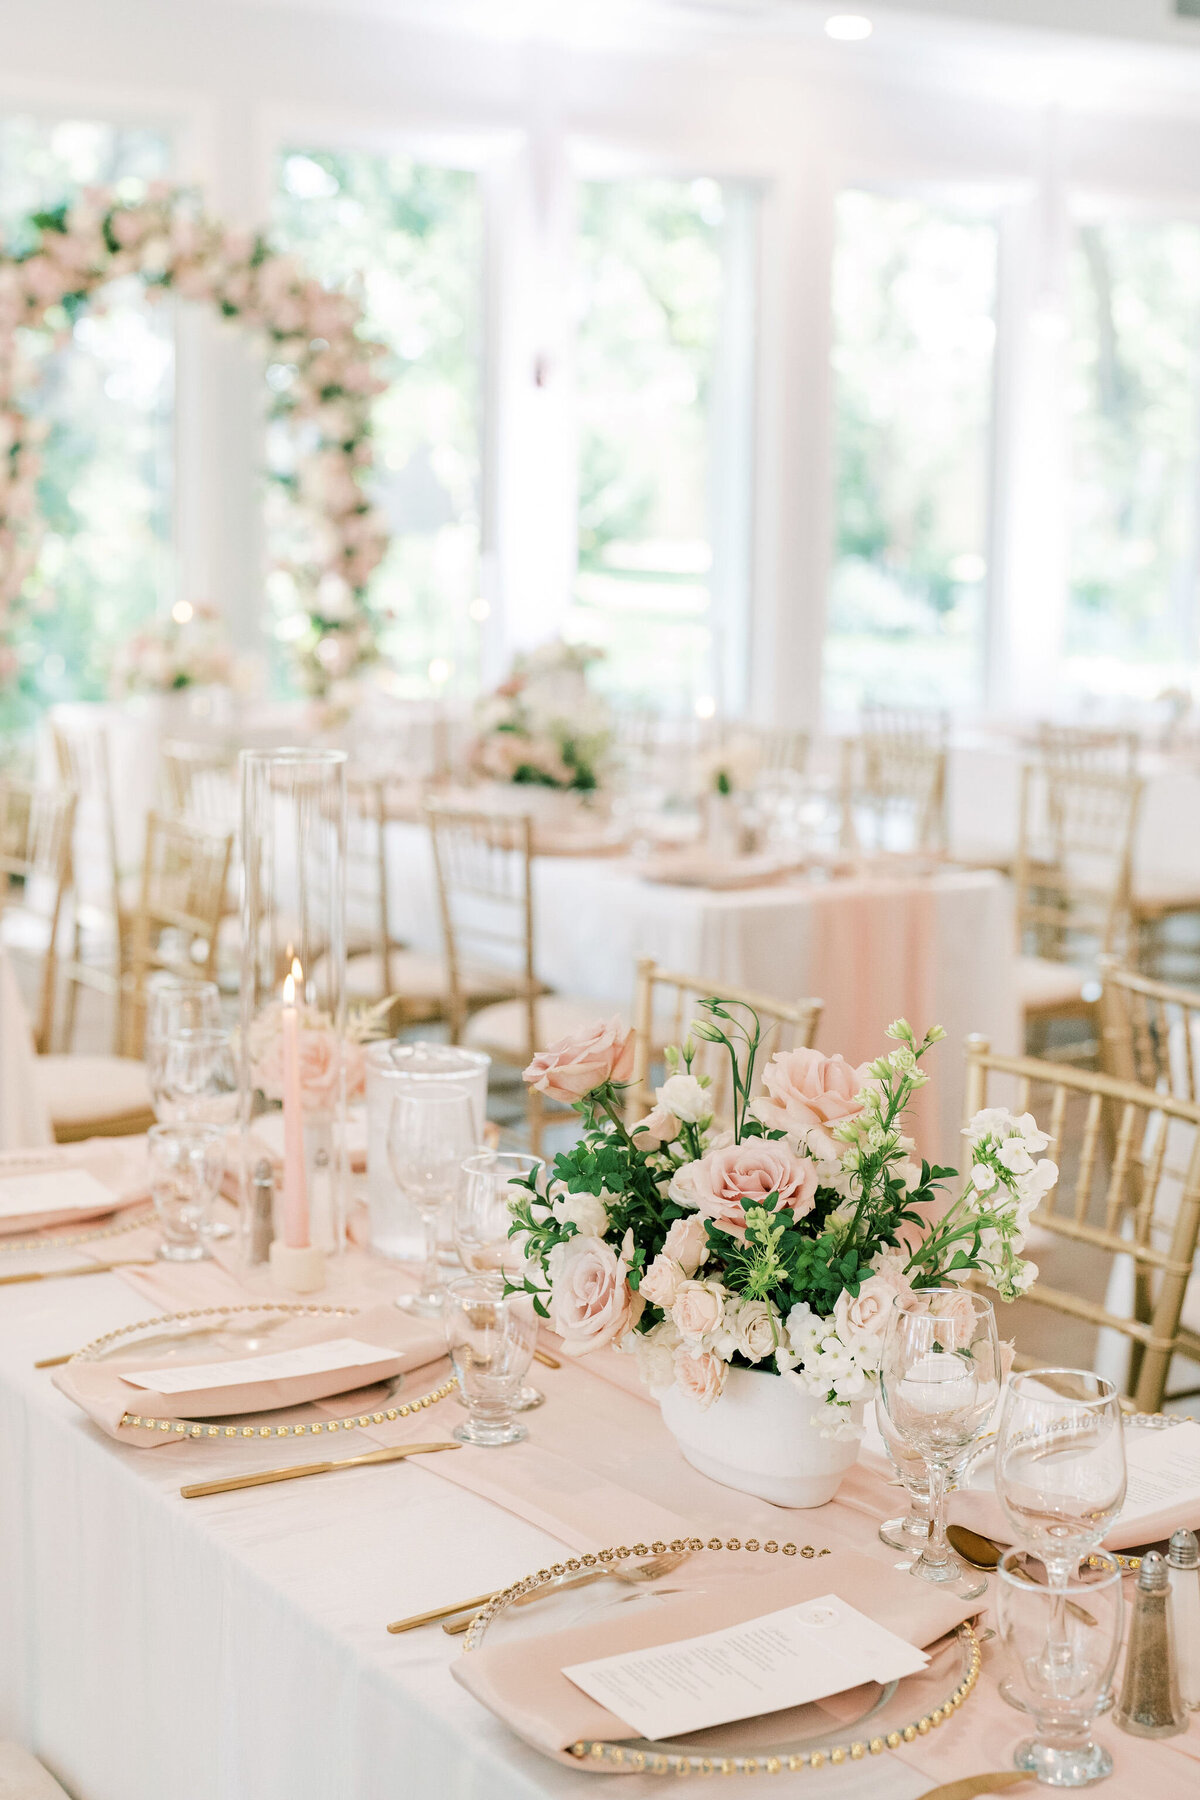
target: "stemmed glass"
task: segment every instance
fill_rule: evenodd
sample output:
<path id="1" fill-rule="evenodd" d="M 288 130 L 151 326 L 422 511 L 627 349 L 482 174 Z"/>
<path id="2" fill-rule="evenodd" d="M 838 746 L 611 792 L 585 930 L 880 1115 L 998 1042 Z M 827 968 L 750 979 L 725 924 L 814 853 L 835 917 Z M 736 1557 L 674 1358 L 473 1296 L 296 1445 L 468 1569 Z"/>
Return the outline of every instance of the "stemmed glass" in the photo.
<path id="1" fill-rule="evenodd" d="M 1087 1786 L 1112 1772 L 1112 1756 L 1092 1739 L 1091 1727 L 1110 1689 L 1122 1637 L 1124 1614 L 1120 1567 L 1112 1556 L 1095 1552 L 1057 1589 L 1042 1581 L 1043 1567 L 1016 1548 L 1001 1557 L 996 1613 L 997 1632 L 1010 1660 L 1014 1703 L 1034 1717 L 1037 1735 L 1017 1745 L 1014 1766 L 1035 1773 L 1040 1783 L 1063 1787 Z M 1048 1658 L 1046 1645 L 1058 1634 L 1064 1654 Z"/>
<path id="2" fill-rule="evenodd" d="M 986 1581 L 974 1579 L 949 1550 L 945 1535 L 945 1500 L 948 1477 L 987 1424 L 1000 1393 L 1000 1355 L 992 1304 L 982 1296 L 956 1288 L 932 1288 L 896 1298 L 886 1327 L 881 1362 L 881 1391 L 888 1417 L 900 1439 L 923 1456 L 928 1474 L 930 1535 L 909 1571 L 917 1578 L 950 1585 L 965 1599 L 986 1593 Z"/>
<path id="3" fill-rule="evenodd" d="M 221 1023 L 221 1002 L 216 982 L 169 975 L 161 972 L 151 977 L 147 988 L 143 1054 L 153 1106 L 160 1121 L 165 1121 L 163 1083 L 164 1068 L 169 1040 L 180 1031 L 219 1027 Z"/>
<path id="4" fill-rule="evenodd" d="M 409 1090 L 398 1091 L 393 1102 L 388 1127 L 388 1156 L 394 1180 L 419 1211 L 424 1225 L 425 1249 L 420 1292 L 397 1301 L 403 1309 L 427 1315 L 440 1315 L 443 1301 L 438 1260 L 439 1217 L 458 1189 L 464 1161 L 477 1142 L 472 1094 L 467 1087 L 452 1083 L 429 1082 Z"/>
<path id="5" fill-rule="evenodd" d="M 163 1051 L 155 1109 L 164 1122 L 202 1122 L 230 1126 L 236 1122 L 238 1104 L 237 1073 L 232 1034 L 228 1030 L 206 1026 L 176 1030 L 168 1037 Z"/>
<path id="6" fill-rule="evenodd" d="M 876 1421 L 887 1455 L 909 1502 L 906 1516 L 885 1520 L 878 1528 L 879 1540 L 888 1546 L 916 1557 L 925 1550 L 929 1532 L 929 1497 L 927 1469 L 923 1455 L 899 1436 L 889 1418 L 881 1394 L 877 1394 L 875 1404 Z"/>
<path id="7" fill-rule="evenodd" d="M 462 1180 L 455 1196 L 452 1225 L 453 1240 L 464 1270 L 492 1279 L 500 1292 L 505 1272 L 516 1273 L 523 1259 L 508 1234 L 512 1219 L 508 1203 L 523 1189 L 511 1185 L 534 1177 L 545 1167 L 541 1158 L 521 1153 L 482 1150 L 464 1159 Z M 545 1397 L 537 1387 L 525 1383 L 514 1403 L 515 1411 L 526 1411 L 542 1404 Z"/>
<path id="8" fill-rule="evenodd" d="M 461 1443 L 488 1446 L 511 1444 L 526 1438 L 526 1429 L 512 1417 L 523 1377 L 529 1368 L 536 1342 L 537 1320 L 528 1294 L 503 1292 L 493 1275 L 467 1275 L 450 1283 L 445 1294 L 444 1317 L 448 1349 L 471 1417 L 452 1429 L 451 1435 Z"/>
<path id="9" fill-rule="evenodd" d="M 995 1490 L 1017 1541 L 1043 1563 L 1055 1602 L 1048 1612 L 1043 1654 L 1047 1669 L 1065 1681 L 1073 1657 L 1065 1596 L 1082 1558 L 1095 1550 L 1120 1512 L 1126 1489 L 1124 1430 L 1117 1390 L 1112 1382 L 1087 1370 L 1047 1369 L 1022 1373 L 1011 1380 L 1005 1399 L 995 1450 Z"/>

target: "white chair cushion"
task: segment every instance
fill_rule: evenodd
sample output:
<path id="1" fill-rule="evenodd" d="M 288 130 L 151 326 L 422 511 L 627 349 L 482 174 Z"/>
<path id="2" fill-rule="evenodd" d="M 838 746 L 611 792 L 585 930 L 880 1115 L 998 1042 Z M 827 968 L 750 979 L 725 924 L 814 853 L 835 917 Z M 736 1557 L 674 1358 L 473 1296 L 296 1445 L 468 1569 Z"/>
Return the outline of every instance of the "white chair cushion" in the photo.
<path id="1" fill-rule="evenodd" d="M 1188 880 L 1185 876 L 1151 875 L 1137 878 L 1133 900 L 1135 910 L 1200 910 L 1200 891 L 1195 880 Z"/>
<path id="2" fill-rule="evenodd" d="M 11 1741 L 0 1741 L 0 1800 L 68 1800 L 66 1793 L 40 1762 L 27 1751 Z"/>
<path id="3" fill-rule="evenodd" d="M 153 1110 L 144 1066 L 139 1060 L 101 1055 L 43 1055 L 36 1058 L 36 1078 L 57 1135 L 66 1132 L 87 1136 L 82 1127 L 130 1122 L 128 1130 L 144 1130 L 153 1120 Z"/>
<path id="4" fill-rule="evenodd" d="M 463 1040 L 469 1046 L 489 1051 L 509 1061 L 527 1062 L 530 1054 L 526 1039 L 526 1008 L 522 1001 L 509 1001 L 484 1007 L 472 1015 L 464 1031 Z M 545 995 L 538 998 L 536 1005 L 537 1042 L 533 1050 L 545 1048 L 562 1038 L 612 1016 L 613 1009 L 601 1002 L 576 999 L 555 995 Z"/>
<path id="5" fill-rule="evenodd" d="M 1021 956 L 1017 958 L 1018 991 L 1023 1008 L 1027 1011 L 1048 1010 L 1056 1006 L 1073 1006 L 1082 1003 L 1084 985 L 1089 979 L 1087 973 L 1069 964 L 1037 957 Z"/>

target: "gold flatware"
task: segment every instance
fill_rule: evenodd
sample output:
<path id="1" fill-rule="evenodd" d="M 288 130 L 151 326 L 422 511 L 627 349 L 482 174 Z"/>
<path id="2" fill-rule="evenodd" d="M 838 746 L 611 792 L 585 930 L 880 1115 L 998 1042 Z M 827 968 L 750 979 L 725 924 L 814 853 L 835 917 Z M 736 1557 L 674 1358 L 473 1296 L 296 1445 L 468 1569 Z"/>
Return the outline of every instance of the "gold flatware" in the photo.
<path id="1" fill-rule="evenodd" d="M 74 1353 L 67 1353 L 37 1360 L 34 1364 L 35 1369 L 44 1369 L 63 1365 L 70 1361 Z"/>
<path id="2" fill-rule="evenodd" d="M 30 1271 L 0 1275 L 0 1286 L 27 1283 L 37 1281 L 93 1275 L 127 1267 L 154 1267 L 155 1258 L 143 1258 L 84 1264 L 61 1269 Z"/>
<path id="3" fill-rule="evenodd" d="M 492 1590 L 471 1599 L 448 1606 L 437 1608 L 388 1624 L 387 1631 L 393 1634 L 399 1634 L 448 1617 L 463 1611 L 473 1612 L 485 1605 L 492 1599 L 494 1593 L 503 1590 Z"/>
<path id="4" fill-rule="evenodd" d="M 991 1794 L 1034 1779 L 1032 1772 L 1012 1769 L 962 1778 L 928 1791 L 922 1800 L 976 1800 L 977 1796 Z"/>
<path id="5" fill-rule="evenodd" d="M 654 1581 L 670 1573 L 687 1559 L 687 1552 L 663 1555 L 631 1568 L 613 1565 L 607 1565 L 588 1571 L 569 1580 L 556 1583 L 550 1591 L 557 1594 L 586 1586 L 608 1577 L 614 1577 L 633 1584 Z M 451 1620 L 443 1625 L 443 1631 L 448 1635 L 460 1635 L 468 1629 L 473 1615 L 469 1614 L 464 1618 Z M 512 1603 L 514 1607 L 526 1606 L 547 1597 L 547 1589 L 542 1588 L 520 1597 Z"/>
<path id="6" fill-rule="evenodd" d="M 547 1352 L 536 1347 L 533 1353 L 535 1360 L 544 1366 L 553 1369 L 560 1369 L 562 1365 L 559 1360 Z"/>
<path id="7" fill-rule="evenodd" d="M 268 1471 L 185 1486 L 180 1489 L 182 1497 L 190 1499 L 312 1476 L 339 1470 L 400 1460 L 412 1456 L 460 1448 L 456 1442 L 446 1441 L 383 1448 L 349 1458 L 294 1465 Z"/>

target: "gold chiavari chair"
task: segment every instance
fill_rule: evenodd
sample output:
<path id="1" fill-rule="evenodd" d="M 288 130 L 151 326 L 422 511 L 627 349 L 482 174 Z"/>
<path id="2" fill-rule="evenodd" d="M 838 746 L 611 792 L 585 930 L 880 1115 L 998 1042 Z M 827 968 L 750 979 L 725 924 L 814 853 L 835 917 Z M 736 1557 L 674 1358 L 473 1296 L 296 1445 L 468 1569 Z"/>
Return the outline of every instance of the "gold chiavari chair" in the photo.
<path id="1" fill-rule="evenodd" d="M 652 1075 L 664 1047 L 684 1043 L 694 1018 L 707 1016 L 698 1010 L 701 999 L 716 998 L 731 1009 L 740 1024 L 748 1024 L 747 1008 L 757 1014 L 763 1033 L 757 1064 L 758 1068 L 778 1050 L 812 1046 L 824 1004 L 818 998 L 791 1003 L 764 996 L 731 985 L 668 972 L 649 957 L 638 960 L 634 1010 L 636 1032 L 634 1070 L 625 1103 L 627 1124 L 634 1125 L 656 1104 Z M 733 1100 L 730 1060 L 723 1047 L 697 1040 L 693 1073 L 709 1077 L 714 1117 L 724 1122 L 732 1122 Z"/>
<path id="2" fill-rule="evenodd" d="M 386 999 L 392 1002 L 387 1015 L 391 1028 L 441 1019 L 447 1014 L 449 978 L 445 960 L 408 949 L 393 933 L 391 925 L 386 833 L 389 814 L 389 777 L 364 773 L 352 765 L 349 771 L 346 862 L 346 905 L 347 935 L 346 996 L 352 1006 L 376 1005 Z"/>
<path id="3" fill-rule="evenodd" d="M 1019 841 L 1014 876 L 1018 946 L 1017 974 L 1027 1033 L 1041 1047 L 1050 1020 L 1080 1018 L 1091 1021 L 1099 989 L 1094 975 L 1097 956 L 1121 950 L 1129 939 L 1132 848 L 1143 783 L 1138 778 L 1091 771 L 1059 770 L 1031 764 L 1022 771 Z"/>
<path id="4" fill-rule="evenodd" d="M 1200 1103 L 1200 990 L 1159 983 L 1123 967 L 1115 957 L 1100 957 L 1101 1065 L 1109 1075 Z"/>
<path id="5" fill-rule="evenodd" d="M 35 1046 L 40 1053 L 51 1046 L 55 1003 L 59 928 L 70 880 L 72 832 L 76 801 L 75 791 L 0 775 L 0 925 L 11 948 L 41 960 L 39 1008 L 34 1030 Z"/>
<path id="6" fill-rule="evenodd" d="M 841 777 L 841 848 L 850 851 L 893 848 L 927 854 L 944 854 L 948 839 L 947 803 L 948 715 L 943 711 L 865 705 L 862 710 L 858 737 L 843 742 Z M 863 826 L 868 827 L 871 843 L 863 845 Z"/>
<path id="7" fill-rule="evenodd" d="M 240 802 L 237 754 L 222 747 L 182 741 L 169 741 L 163 745 L 161 762 L 162 788 L 168 812 L 210 831 L 223 833 L 236 831 Z"/>
<path id="8" fill-rule="evenodd" d="M 155 1121 L 141 1057 L 148 978 L 156 969 L 214 979 L 219 937 L 233 836 L 209 833 L 182 820 L 149 814 L 140 898 L 131 925 L 130 960 L 120 994 L 120 1055 L 42 1055 L 37 1062 L 38 1080 L 59 1142 L 141 1133 Z"/>
<path id="9" fill-rule="evenodd" d="M 811 745 L 811 737 L 807 732 L 776 728 L 762 728 L 755 732 L 760 754 L 760 777 L 768 781 L 792 777 L 801 779 L 806 775 Z"/>
<path id="10" fill-rule="evenodd" d="M 1200 1104 L 1098 1072 L 1032 1058 L 993 1055 L 986 1039 L 972 1036 L 967 1045 L 966 1115 L 997 1103 L 1034 1112 L 1051 1141 L 1047 1152 L 1060 1166 L 1060 1182 L 1032 1216 L 1033 1253 L 1045 1264 L 1062 1245 L 1061 1265 L 1070 1272 L 1071 1286 L 1056 1285 L 1043 1274 L 1021 1301 L 1125 1341 L 1131 1352 L 1125 1386 L 1139 1411 L 1156 1412 L 1161 1405 L 1173 1356 L 1180 1352 L 1200 1358 L 1200 1339 L 1180 1323 L 1200 1229 Z M 1082 1290 L 1088 1285 L 1105 1297 L 1098 1301 Z M 1134 1272 L 1134 1281 L 1120 1280 L 1121 1268 Z M 1147 1296 L 1144 1310 L 1135 1303 L 1138 1291 Z"/>
<path id="11" fill-rule="evenodd" d="M 605 1015 L 606 1007 L 593 1001 L 578 1001 L 548 992 L 536 973 L 533 890 L 532 821 L 527 814 L 501 814 L 430 805 L 425 809 L 432 840 L 449 983 L 448 1004 L 451 1039 L 484 1051 L 500 1064 L 523 1069 L 539 1049 Z M 542 1095 L 526 1089 L 526 1109 L 534 1152 L 540 1152 L 544 1120 Z"/>
<path id="12" fill-rule="evenodd" d="M 133 899 L 123 879 L 119 853 L 108 734 L 103 722 L 75 717 L 51 719 L 51 733 L 60 781 L 77 795 L 72 844 L 71 895 L 72 933 L 70 955 L 60 960 L 59 973 L 66 983 L 63 1041 L 69 1049 L 74 1039 L 79 987 L 99 992 L 113 1000 L 113 1044 L 119 1049 L 120 1028 L 118 998 L 127 968 Z"/>
<path id="13" fill-rule="evenodd" d="M 1042 721 L 1037 727 L 1037 751 L 1039 759 L 1049 769 L 1064 772 L 1108 773 L 1123 776 L 1136 775 L 1140 744 L 1139 734 L 1134 731 L 1110 730 Z"/>

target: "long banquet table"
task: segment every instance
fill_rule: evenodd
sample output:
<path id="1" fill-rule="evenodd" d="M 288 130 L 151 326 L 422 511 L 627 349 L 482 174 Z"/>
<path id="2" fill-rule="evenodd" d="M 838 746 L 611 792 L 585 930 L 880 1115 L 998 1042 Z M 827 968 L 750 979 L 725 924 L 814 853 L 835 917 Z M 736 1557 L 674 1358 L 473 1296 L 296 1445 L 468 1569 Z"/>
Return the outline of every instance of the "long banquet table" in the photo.
<path id="1" fill-rule="evenodd" d="M 963 1101 L 961 1044 L 969 1033 L 982 1033 L 1001 1053 L 1016 1053 L 1021 1043 L 1011 891 L 1003 877 L 989 870 L 872 874 L 831 880 L 796 879 L 729 892 L 649 881 L 629 858 L 543 855 L 533 865 L 537 973 L 554 990 L 629 1014 L 636 960 L 645 955 L 674 970 L 792 1000 L 818 995 L 824 1003 L 816 1044 L 860 1064 L 881 1053 L 887 1023 L 904 1015 L 919 1029 L 941 1023 L 950 1042 L 938 1055 L 936 1084 L 918 1097 L 917 1117 L 937 1141 L 930 1150 L 951 1157 L 958 1145 Z M 426 828 L 397 821 L 388 826 L 389 886 L 393 929 L 399 938 L 428 953 L 441 949 L 432 859 Z"/>
<path id="2" fill-rule="evenodd" d="M 0 1607 L 6 1649 L 0 1660 L 0 1733 L 26 1742 L 79 1800 L 497 1800 L 568 1800 L 600 1777 L 561 1768 L 523 1746 L 449 1676 L 461 1642 L 433 1627 L 391 1638 L 386 1621 L 514 1580 L 581 1550 L 634 1539 L 736 1531 L 895 1558 L 876 1541 L 875 1522 L 895 1505 L 896 1492 L 862 1467 L 852 1470 L 834 1504 L 810 1512 L 781 1511 L 719 1487 L 687 1468 L 663 1430 L 656 1406 L 628 1383 L 629 1364 L 612 1353 L 536 1373 L 548 1401 L 528 1419 L 529 1441 L 505 1451 L 474 1451 L 184 1502 L 181 1483 L 447 1433 L 458 1413 L 452 1398 L 406 1422 L 295 1446 L 242 1441 L 129 1448 L 100 1433 L 32 1363 L 162 1309 L 169 1286 L 193 1305 L 212 1305 L 239 1292 L 225 1273 L 212 1265 L 4 1288 L 0 1302 Z M 960 1715 L 930 1736 L 857 1765 L 778 1778 L 778 1791 L 827 1792 L 844 1800 L 915 1800 L 941 1780 L 1006 1766 L 1023 1724 L 995 1695 L 995 1645 L 985 1644 L 985 1678 Z M 1153 1785 L 1157 1800 L 1184 1800 L 1200 1784 L 1200 1723 L 1167 1744 L 1129 1740 L 1104 1720 L 1097 1729 L 1116 1759 L 1115 1798 Z M 356 1258 L 357 1275 L 376 1294 L 403 1277 Z M 437 1363 L 406 1377 L 408 1394 L 429 1391 L 445 1366 Z M 635 1800 L 660 1788 L 656 1777 L 628 1775 L 620 1790 Z M 735 1775 L 720 1784 L 735 1800 L 762 1781 Z"/>

